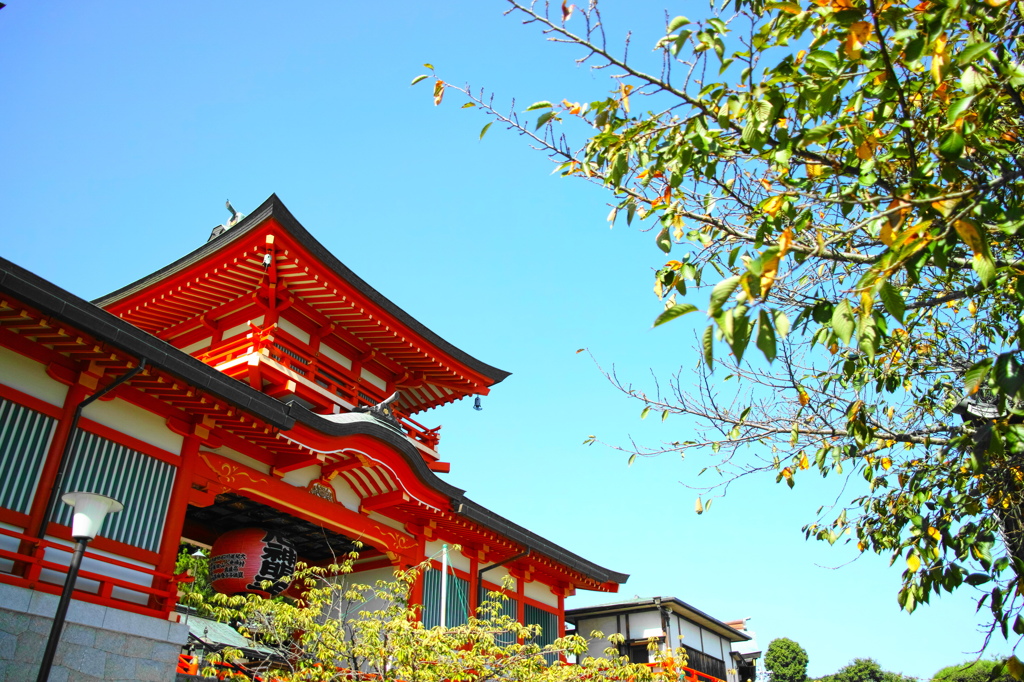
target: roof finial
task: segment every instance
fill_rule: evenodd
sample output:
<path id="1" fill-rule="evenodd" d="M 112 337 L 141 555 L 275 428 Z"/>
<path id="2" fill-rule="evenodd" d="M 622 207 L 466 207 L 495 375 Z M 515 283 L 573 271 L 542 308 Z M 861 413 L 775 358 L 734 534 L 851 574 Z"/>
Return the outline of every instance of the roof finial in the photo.
<path id="1" fill-rule="evenodd" d="M 238 224 L 245 216 L 234 208 L 230 202 L 230 200 L 226 200 L 225 205 L 231 216 L 225 224 L 219 225 L 213 229 L 208 240 L 211 241 L 222 234 L 222 233 Z"/>

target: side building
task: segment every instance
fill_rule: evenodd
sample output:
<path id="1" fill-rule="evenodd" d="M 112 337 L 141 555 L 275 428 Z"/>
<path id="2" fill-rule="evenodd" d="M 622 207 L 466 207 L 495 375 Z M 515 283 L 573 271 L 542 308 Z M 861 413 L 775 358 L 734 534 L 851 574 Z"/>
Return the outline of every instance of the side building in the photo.
<path id="1" fill-rule="evenodd" d="M 596 630 L 606 636 L 619 633 L 624 639 L 618 654 L 628 657 L 633 663 L 648 663 L 654 659 L 650 648 L 652 638 L 659 650 L 684 648 L 687 654 L 688 677 L 695 682 L 752 682 L 756 676 L 756 661 L 760 654 L 752 633 L 746 630 L 746 620 L 723 622 L 674 597 L 643 598 L 567 610 L 565 616 L 579 634 L 588 637 Z M 603 657 L 606 644 L 596 639 L 591 642 L 589 656 Z"/>
<path id="2" fill-rule="evenodd" d="M 125 510 L 108 518 L 85 557 L 56 666 L 99 679 L 169 679 L 187 631 L 174 612 L 180 577 L 172 574 L 181 542 L 210 547 L 227 532 L 253 527 L 285 535 L 306 563 L 328 562 L 362 543 L 356 569 L 368 583 L 438 555 L 443 543 L 462 547 L 450 560 L 448 623 L 459 623 L 477 605 L 481 592 L 512 580 L 508 612 L 525 623 L 542 625 L 549 640 L 564 633 L 564 598 L 581 589 L 615 592 L 628 576 L 599 566 L 486 509 L 437 475 L 451 469 L 440 457 L 441 427 L 420 424 L 419 412 L 486 393 L 509 374 L 480 361 L 433 333 L 350 271 L 307 232 L 274 195 L 249 216 L 215 233 L 205 245 L 153 274 L 90 303 L 0 258 L 0 547 L 0 673 L 36 666 L 70 559 L 70 509 L 60 502 L 61 494 L 77 490 L 104 494 L 123 502 Z M 417 585 L 412 596 L 431 625 L 440 611 L 440 584 L 430 574 Z"/>

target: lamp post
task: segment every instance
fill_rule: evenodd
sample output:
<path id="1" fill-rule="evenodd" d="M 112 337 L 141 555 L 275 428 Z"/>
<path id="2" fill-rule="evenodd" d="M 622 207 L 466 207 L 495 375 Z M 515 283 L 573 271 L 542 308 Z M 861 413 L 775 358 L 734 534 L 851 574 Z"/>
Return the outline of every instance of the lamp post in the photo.
<path id="1" fill-rule="evenodd" d="M 54 618 L 46 648 L 41 661 L 37 682 L 47 682 L 82 559 L 88 542 L 95 537 L 107 514 L 121 511 L 124 505 L 113 499 L 99 494 L 83 492 L 71 492 L 62 496 L 62 501 L 74 507 L 72 526 L 72 536 L 76 543 L 60 600 Z"/>

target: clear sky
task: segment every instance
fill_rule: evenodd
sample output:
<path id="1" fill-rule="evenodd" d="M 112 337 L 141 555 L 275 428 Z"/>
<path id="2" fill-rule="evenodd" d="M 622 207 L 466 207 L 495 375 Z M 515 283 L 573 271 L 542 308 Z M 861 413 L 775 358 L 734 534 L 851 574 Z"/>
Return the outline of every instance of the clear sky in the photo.
<path id="1" fill-rule="evenodd" d="M 886 669 L 922 677 L 967 658 L 981 645 L 970 588 L 907 616 L 895 603 L 901 566 L 887 567 L 887 560 L 804 540 L 800 528 L 837 495 L 837 482 L 802 480 L 792 492 L 768 479 L 742 481 L 702 516 L 695 516 L 692 483 L 701 458 L 640 460 L 627 468 L 624 453 L 581 443 L 591 433 L 608 442 L 679 440 L 692 431 L 681 419 L 639 421 L 640 407 L 614 391 L 580 348 L 588 347 L 602 364 L 641 384 L 696 362 L 691 329 L 681 324 L 650 329 L 659 304 L 651 293 L 652 269 L 664 262 L 651 234 L 605 223 L 608 197 L 601 189 L 550 174 L 552 164 L 518 138 L 494 126 L 481 143 L 477 136 L 486 119 L 454 100 L 434 108 L 427 85 L 408 86 L 430 61 L 445 80 L 493 89 L 500 101 L 587 100 L 609 88 L 607 80 L 573 64 L 578 54 L 508 16 L 499 0 L 447 0 L 443 2 L 93 2 L 10 0 L 0 14 L 0 231 L 2 255 L 85 298 L 96 298 L 170 262 L 205 242 L 211 228 L 228 218 L 223 200 L 248 213 L 275 191 L 303 224 L 356 273 L 453 344 L 514 374 L 485 397 L 481 413 L 464 401 L 421 416 L 426 425 L 443 424 L 440 452 L 453 465 L 448 480 L 491 509 L 603 566 L 631 574 L 621 597 L 673 595 L 723 620 L 749 616 L 763 649 L 773 637 L 790 637 L 808 649 L 811 675 L 831 674 L 854 657 L 875 657 Z M 635 28 L 632 52 L 641 56 L 652 46 L 665 14 L 660 0 L 604 0 L 612 40 Z M 612 601 L 616 595 L 580 593 L 568 607 Z M 687 5 L 670 11 L 698 17 L 705 8 Z"/>

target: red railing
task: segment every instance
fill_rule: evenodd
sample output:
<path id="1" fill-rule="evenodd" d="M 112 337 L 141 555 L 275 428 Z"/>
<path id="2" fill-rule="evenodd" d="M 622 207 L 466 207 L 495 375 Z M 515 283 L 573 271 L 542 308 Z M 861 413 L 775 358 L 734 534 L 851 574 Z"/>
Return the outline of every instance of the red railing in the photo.
<path id="1" fill-rule="evenodd" d="M 115 567 L 150 576 L 151 585 L 145 585 L 86 570 L 79 571 L 76 585 L 82 585 L 88 581 L 98 584 L 95 592 L 77 589 L 72 593 L 75 599 L 149 616 L 166 619 L 174 607 L 177 597 L 177 581 L 174 576 L 110 557 L 98 555 L 87 551 L 83 556 L 87 559 L 100 562 L 107 567 Z M 0 548 L 0 559 L 6 559 L 14 563 L 17 573 L 0 571 L 0 582 L 6 583 L 59 595 L 63 589 L 63 581 L 68 569 L 67 565 L 45 559 L 45 551 L 56 550 L 71 554 L 74 548 L 61 544 L 36 538 L 8 529 L 0 527 L 0 535 L 15 539 L 24 546 L 32 545 L 28 553 Z M 136 595 L 135 600 L 113 595 L 115 588 Z M 60 574 L 56 578 L 45 575 L 44 570 Z"/>
<path id="2" fill-rule="evenodd" d="M 215 349 L 198 355 L 199 359 L 213 366 L 218 366 L 255 352 L 271 359 L 314 385 L 354 406 L 370 406 L 381 402 L 387 398 L 377 387 L 361 384 L 351 371 L 323 355 L 312 356 L 308 349 L 288 334 L 275 327 L 262 330 L 254 327 L 250 333 Z M 408 436 L 432 450 L 437 450 L 440 438 L 440 427 L 428 428 L 410 417 L 395 411 L 396 416 Z"/>

